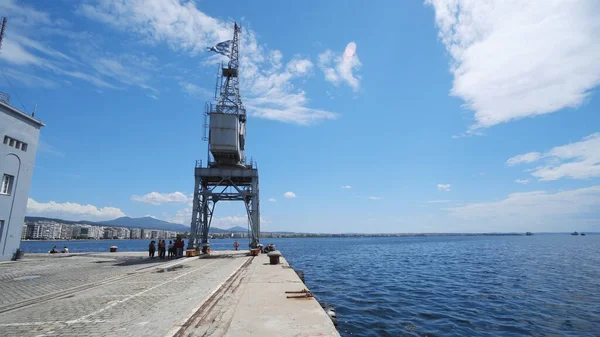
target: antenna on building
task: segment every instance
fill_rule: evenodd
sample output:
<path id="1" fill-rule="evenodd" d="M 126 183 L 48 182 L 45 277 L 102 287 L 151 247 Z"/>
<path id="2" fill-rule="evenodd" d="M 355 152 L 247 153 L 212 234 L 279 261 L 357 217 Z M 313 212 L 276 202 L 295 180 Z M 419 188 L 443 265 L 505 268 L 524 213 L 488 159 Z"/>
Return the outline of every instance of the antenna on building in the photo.
<path id="1" fill-rule="evenodd" d="M 7 17 L 2 17 L 2 22 L 0 30 L 0 50 L 1 50 L 7 21 Z M 1 92 L 0 93 L 0 101 L 1 101 L 7 104 L 10 104 L 10 97 L 7 93 Z M 2 70 L 3 73 L 5 77 L 7 77 L 6 76 Z M 8 78 L 6 78 L 7 80 L 8 82 Z M 10 81 L 9 84 L 10 86 Z"/>
<path id="2" fill-rule="evenodd" d="M 32 117 L 34 117 L 37 110 L 37 104 L 35 104 L 34 107 L 32 114 Z"/>
<path id="3" fill-rule="evenodd" d="M 6 17 L 2 17 L 2 22 L 0 30 L 0 49 L 1 51 L 2 43 L 3 39 L 6 25 L 7 21 L 7 19 Z"/>

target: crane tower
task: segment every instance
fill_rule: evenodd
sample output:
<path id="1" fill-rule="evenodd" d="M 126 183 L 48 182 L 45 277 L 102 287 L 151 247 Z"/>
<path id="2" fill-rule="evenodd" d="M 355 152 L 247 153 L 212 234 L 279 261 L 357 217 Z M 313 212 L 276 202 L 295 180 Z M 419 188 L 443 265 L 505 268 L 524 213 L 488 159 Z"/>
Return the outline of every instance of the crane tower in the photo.
<path id="1" fill-rule="evenodd" d="M 218 201 L 243 201 L 245 206 L 249 225 L 250 248 L 255 248 L 259 245 L 260 230 L 258 170 L 255 163 L 251 159 L 248 163 L 245 156 L 246 124 L 246 111 L 243 105 L 239 91 L 239 38 L 242 28 L 235 22 L 233 39 L 218 44 L 208 49 L 230 57 L 227 66 L 221 65 L 216 87 L 215 102 L 206 102 L 205 107 L 205 132 L 208 127 L 208 135 L 202 138 L 208 141 L 208 155 L 207 162 L 197 161 L 195 168 L 195 182 L 191 226 L 191 234 L 188 249 L 201 249 L 204 254 L 210 252 L 209 237 L 209 231 L 213 217 L 215 206 Z"/>

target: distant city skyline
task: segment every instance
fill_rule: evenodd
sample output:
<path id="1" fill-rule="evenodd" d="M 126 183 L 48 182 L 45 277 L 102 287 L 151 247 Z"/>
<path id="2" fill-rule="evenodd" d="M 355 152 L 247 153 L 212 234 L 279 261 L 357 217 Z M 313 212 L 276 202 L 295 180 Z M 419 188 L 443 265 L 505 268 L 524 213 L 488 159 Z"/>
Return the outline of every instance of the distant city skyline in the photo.
<path id="1" fill-rule="evenodd" d="M 542 5 L 527 2 L 426 0 L 422 2 L 384 1 L 375 6 L 366 2 L 299 2 L 263 3 L 163 1 L 57 1 L 8 0 L 0 2 L 0 13 L 9 19 L 0 57 L 0 91 L 10 93 L 12 106 L 30 113 L 37 103 L 37 115 L 47 126 L 42 130 L 26 215 L 95 221 L 147 216 L 190 226 L 194 162 L 206 159 L 206 143 L 202 141 L 203 105 L 213 96 L 216 64 L 224 58 L 205 49 L 230 38 L 234 19 L 242 24 L 241 93 L 248 112 L 247 156 L 257 161 L 260 173 L 262 230 L 317 233 L 538 232 L 600 231 L 600 122 L 598 88 L 600 81 L 600 7 L 596 1 L 558 1 Z M 223 228 L 248 225 L 243 204 L 218 202 L 212 226 Z"/>

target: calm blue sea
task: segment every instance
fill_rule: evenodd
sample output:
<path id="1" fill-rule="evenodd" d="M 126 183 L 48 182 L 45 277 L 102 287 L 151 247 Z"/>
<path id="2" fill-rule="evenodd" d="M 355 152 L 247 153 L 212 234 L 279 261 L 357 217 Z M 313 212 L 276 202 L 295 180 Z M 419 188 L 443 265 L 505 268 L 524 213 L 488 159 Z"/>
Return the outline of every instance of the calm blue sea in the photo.
<path id="1" fill-rule="evenodd" d="M 262 243 L 274 243 L 294 268 L 304 270 L 307 285 L 320 300 L 333 304 L 337 311 L 341 336 L 600 336 L 600 235 L 572 236 L 564 234 L 528 236 L 368 238 L 265 239 Z M 46 252 L 56 245 L 60 248 L 66 244 L 72 252 L 95 251 L 107 251 L 109 246 L 114 245 L 125 251 L 146 249 L 148 241 L 135 240 L 118 241 L 23 242 L 21 246 L 26 252 Z M 232 249 L 233 240 L 226 239 L 211 241 L 213 249 Z"/>

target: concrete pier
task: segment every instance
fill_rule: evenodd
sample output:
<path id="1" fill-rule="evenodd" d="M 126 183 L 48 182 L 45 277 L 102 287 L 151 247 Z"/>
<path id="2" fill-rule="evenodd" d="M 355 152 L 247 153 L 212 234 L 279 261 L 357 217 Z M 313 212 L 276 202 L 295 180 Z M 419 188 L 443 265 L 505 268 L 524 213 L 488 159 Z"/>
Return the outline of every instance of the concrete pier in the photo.
<path id="1" fill-rule="evenodd" d="M 305 286 L 283 258 L 279 265 L 270 265 L 267 255 L 251 257 L 244 252 L 224 251 L 205 256 L 163 261 L 146 257 L 142 252 L 39 255 L 32 254 L 18 262 L 0 264 L 0 330 L 3 336 L 229 336 L 339 336 L 331 321 L 314 298 L 287 298 L 298 295 L 285 292 L 305 290 Z"/>

